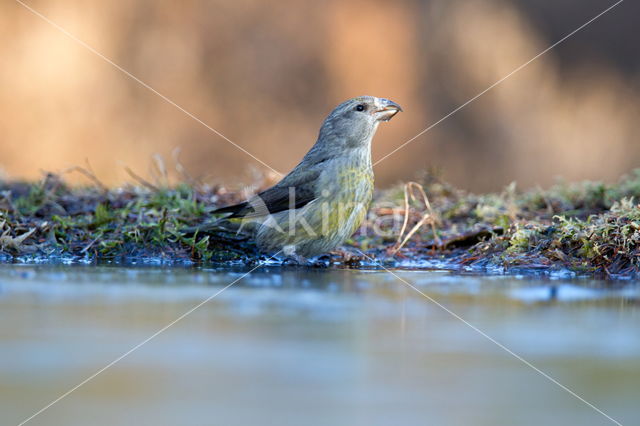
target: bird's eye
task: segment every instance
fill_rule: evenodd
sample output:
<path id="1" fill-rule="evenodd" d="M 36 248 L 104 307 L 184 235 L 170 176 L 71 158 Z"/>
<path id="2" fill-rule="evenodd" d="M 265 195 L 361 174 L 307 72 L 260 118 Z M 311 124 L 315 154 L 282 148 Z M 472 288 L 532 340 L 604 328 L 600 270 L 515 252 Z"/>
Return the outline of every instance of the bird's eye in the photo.
<path id="1" fill-rule="evenodd" d="M 361 104 L 360 104 L 355 107 L 355 110 L 360 112 L 365 110 L 366 109 L 365 105 Z"/>

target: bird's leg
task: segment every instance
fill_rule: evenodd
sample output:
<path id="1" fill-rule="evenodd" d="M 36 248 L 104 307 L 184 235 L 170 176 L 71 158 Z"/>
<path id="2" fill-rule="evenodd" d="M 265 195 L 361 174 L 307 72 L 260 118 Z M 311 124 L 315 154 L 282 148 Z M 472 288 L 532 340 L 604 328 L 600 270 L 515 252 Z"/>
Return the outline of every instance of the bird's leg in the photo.
<path id="1" fill-rule="evenodd" d="M 298 265 L 302 265 L 309 264 L 308 259 L 300 255 L 295 252 L 295 245 L 288 245 L 283 248 L 283 253 L 285 257 L 284 262 L 286 264 L 290 264 L 292 263 Z"/>
<path id="2" fill-rule="evenodd" d="M 283 264 L 288 265 L 307 265 L 309 264 L 309 260 L 303 256 L 299 255 L 290 255 L 285 257 Z"/>
<path id="3" fill-rule="evenodd" d="M 347 250 L 342 249 L 341 247 L 330 252 L 331 256 L 336 256 L 340 258 L 339 260 L 344 262 L 348 262 L 354 258 L 358 257 L 358 255 Z"/>

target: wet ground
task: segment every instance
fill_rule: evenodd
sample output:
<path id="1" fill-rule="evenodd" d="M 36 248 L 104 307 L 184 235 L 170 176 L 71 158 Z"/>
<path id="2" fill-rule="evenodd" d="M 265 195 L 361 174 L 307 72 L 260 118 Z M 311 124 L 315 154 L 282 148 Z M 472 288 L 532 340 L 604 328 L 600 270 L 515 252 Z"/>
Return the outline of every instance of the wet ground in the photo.
<path id="1" fill-rule="evenodd" d="M 244 276 L 246 270 L 136 267 L 1 265 L 0 274 L 0 424 L 16 425 L 213 295 L 219 294 L 27 423 L 35 425 L 285 425 L 444 425 L 559 424 L 601 425 L 616 424 L 579 397 L 624 425 L 640 425 L 640 287 L 632 281 L 606 285 L 596 280 L 516 276 L 480 276 L 431 271 L 379 271 L 262 267 L 221 292 L 224 287 Z M 535 370 L 532 365 L 572 391 L 575 396 Z"/>

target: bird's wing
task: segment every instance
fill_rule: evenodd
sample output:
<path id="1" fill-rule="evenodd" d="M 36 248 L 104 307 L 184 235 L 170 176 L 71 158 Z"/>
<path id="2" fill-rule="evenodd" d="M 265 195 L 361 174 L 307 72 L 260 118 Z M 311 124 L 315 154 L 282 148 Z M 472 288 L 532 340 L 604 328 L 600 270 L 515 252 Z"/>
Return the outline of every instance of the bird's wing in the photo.
<path id="1" fill-rule="evenodd" d="M 298 209 L 317 198 L 315 188 L 321 170 L 308 170 L 303 173 L 296 173 L 292 172 L 276 185 L 259 193 L 247 201 L 238 204 L 220 208 L 212 212 L 213 214 L 228 213 L 233 213 L 226 218 L 246 218 L 264 216 L 268 214 L 272 214 L 293 208 Z"/>

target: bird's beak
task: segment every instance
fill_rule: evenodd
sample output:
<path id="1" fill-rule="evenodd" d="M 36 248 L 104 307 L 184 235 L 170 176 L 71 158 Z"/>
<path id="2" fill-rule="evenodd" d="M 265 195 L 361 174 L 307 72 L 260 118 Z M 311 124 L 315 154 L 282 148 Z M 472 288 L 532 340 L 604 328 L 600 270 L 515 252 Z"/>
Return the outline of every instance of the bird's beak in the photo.
<path id="1" fill-rule="evenodd" d="M 378 98 L 378 107 L 375 113 L 377 120 L 382 121 L 388 121 L 399 112 L 403 111 L 401 107 L 396 103 L 388 99 Z"/>

